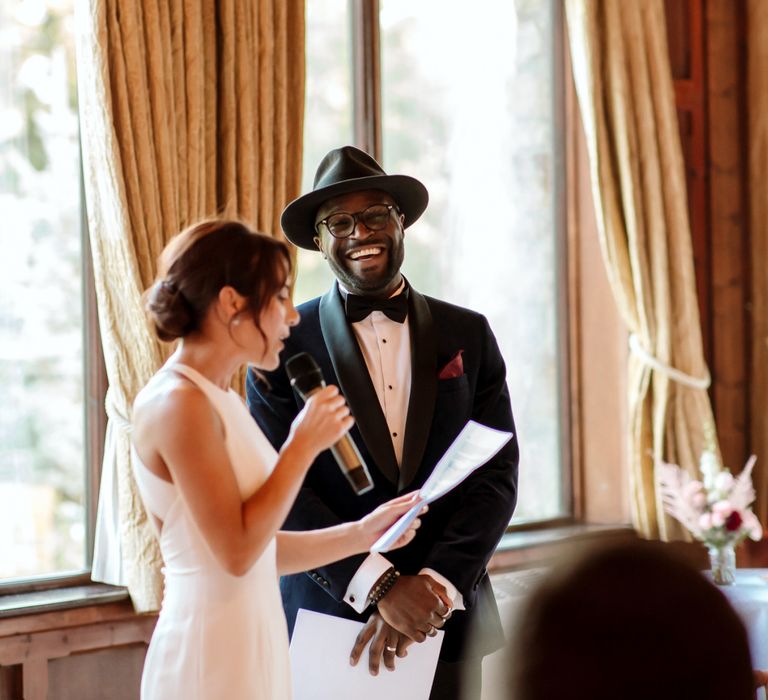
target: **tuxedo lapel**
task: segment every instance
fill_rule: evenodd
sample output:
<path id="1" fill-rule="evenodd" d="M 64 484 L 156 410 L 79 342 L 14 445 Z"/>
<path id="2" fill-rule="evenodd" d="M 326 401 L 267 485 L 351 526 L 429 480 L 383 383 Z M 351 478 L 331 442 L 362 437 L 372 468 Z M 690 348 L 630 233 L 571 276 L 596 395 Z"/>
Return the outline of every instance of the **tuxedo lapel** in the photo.
<path id="1" fill-rule="evenodd" d="M 335 284 L 320 300 L 319 313 L 321 330 L 342 392 L 346 399 L 364 441 L 379 470 L 393 483 L 398 483 L 399 472 L 394 451 L 382 410 L 357 341 L 345 315 L 340 294 Z"/>
<path id="2" fill-rule="evenodd" d="M 418 471 L 428 438 L 434 412 L 437 389 L 437 357 L 435 335 L 432 317 L 427 300 L 411 287 L 409 303 L 409 321 L 412 364 L 411 387 L 404 440 L 403 455 L 400 471 L 399 490 L 404 490 L 411 482 Z"/>

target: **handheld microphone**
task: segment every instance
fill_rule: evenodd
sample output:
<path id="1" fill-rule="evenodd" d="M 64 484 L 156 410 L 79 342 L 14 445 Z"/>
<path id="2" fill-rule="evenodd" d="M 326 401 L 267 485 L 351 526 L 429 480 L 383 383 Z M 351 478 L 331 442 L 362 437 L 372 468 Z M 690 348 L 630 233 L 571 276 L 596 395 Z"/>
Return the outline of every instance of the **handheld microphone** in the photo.
<path id="1" fill-rule="evenodd" d="M 358 496 L 373 490 L 373 483 L 367 467 L 351 437 L 347 434 L 331 447 L 331 451 L 341 470 Z M 305 401 L 315 393 L 326 386 L 321 370 L 315 361 L 308 353 L 302 352 L 288 359 L 285 366 L 291 385 Z"/>

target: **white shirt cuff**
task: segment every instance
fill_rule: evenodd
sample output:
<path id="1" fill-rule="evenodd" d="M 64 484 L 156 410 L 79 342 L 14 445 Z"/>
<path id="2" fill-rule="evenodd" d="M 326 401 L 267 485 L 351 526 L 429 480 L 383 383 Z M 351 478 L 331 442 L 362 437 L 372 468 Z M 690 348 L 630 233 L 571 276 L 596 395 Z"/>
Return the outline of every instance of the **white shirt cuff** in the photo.
<path id="1" fill-rule="evenodd" d="M 429 568 L 423 568 L 418 574 L 426 574 L 430 576 L 445 587 L 448 595 L 452 601 L 452 610 L 465 610 L 463 600 L 463 596 L 451 582 L 443 576 L 434 570 Z"/>
<path id="2" fill-rule="evenodd" d="M 388 560 L 378 553 L 371 553 L 363 562 L 349 583 L 343 599 L 358 613 L 362 613 L 367 606 L 367 598 L 376 581 L 393 565 Z"/>

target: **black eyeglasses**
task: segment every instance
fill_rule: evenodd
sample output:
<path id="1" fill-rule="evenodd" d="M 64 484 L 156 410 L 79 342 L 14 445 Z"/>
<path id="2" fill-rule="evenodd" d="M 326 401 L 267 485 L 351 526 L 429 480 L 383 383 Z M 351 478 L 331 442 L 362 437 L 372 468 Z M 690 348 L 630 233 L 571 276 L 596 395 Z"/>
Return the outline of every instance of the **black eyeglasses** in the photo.
<path id="1" fill-rule="evenodd" d="M 360 212 L 355 213 L 337 212 L 316 223 L 316 230 L 319 234 L 320 225 L 325 225 L 331 235 L 337 238 L 346 238 L 352 234 L 359 220 L 370 230 L 376 231 L 383 230 L 388 224 L 390 212 L 394 209 L 396 213 L 400 212 L 395 205 L 375 204 Z"/>

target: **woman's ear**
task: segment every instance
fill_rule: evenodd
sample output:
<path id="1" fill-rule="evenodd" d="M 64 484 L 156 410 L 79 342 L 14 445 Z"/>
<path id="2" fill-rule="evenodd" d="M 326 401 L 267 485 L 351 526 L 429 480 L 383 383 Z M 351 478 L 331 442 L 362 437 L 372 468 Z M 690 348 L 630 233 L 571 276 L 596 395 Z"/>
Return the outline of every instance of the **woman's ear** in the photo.
<path id="1" fill-rule="evenodd" d="M 219 292 L 218 297 L 218 304 L 221 316 L 224 322 L 228 323 L 246 307 L 246 299 L 232 287 L 226 284 Z"/>

